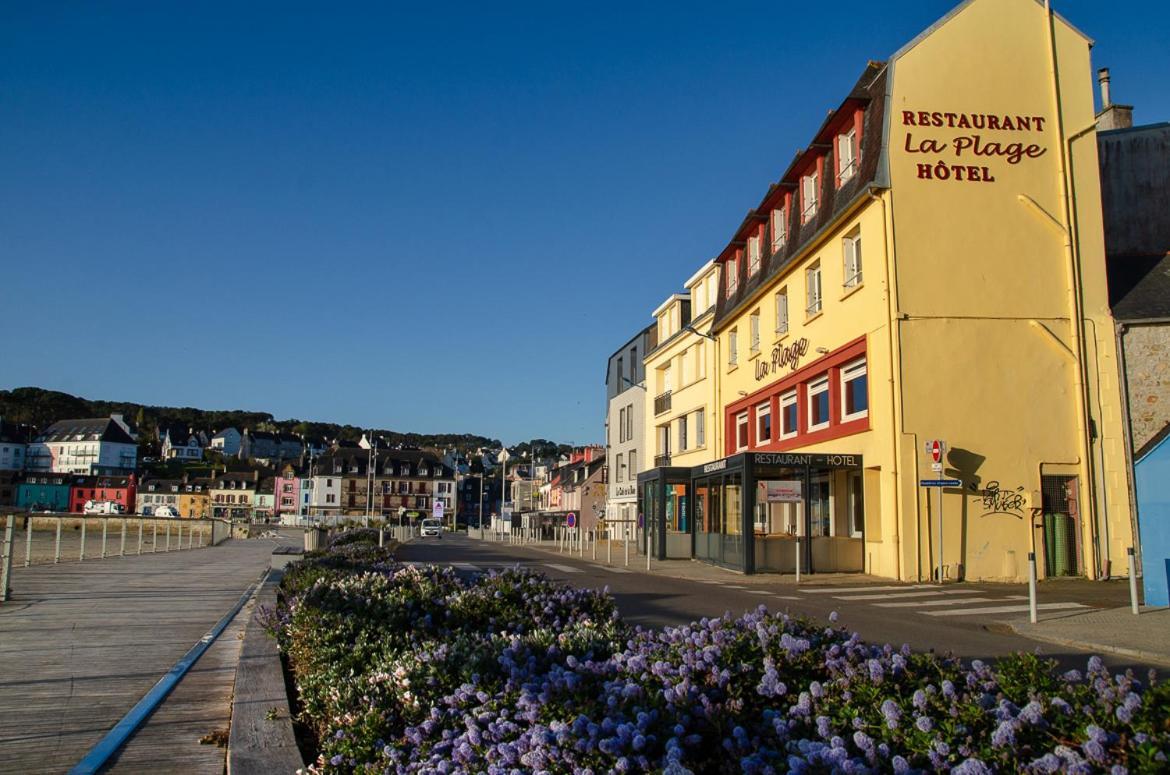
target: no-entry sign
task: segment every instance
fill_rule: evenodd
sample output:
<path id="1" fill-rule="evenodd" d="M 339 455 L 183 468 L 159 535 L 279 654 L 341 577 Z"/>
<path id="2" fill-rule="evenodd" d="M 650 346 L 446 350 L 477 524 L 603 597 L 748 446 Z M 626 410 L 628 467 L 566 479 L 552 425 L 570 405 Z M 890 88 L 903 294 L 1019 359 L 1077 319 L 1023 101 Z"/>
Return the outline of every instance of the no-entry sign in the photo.
<path id="1" fill-rule="evenodd" d="M 941 463 L 946 444 L 942 441 L 937 439 L 929 442 L 929 450 L 933 460 L 932 462 Z"/>

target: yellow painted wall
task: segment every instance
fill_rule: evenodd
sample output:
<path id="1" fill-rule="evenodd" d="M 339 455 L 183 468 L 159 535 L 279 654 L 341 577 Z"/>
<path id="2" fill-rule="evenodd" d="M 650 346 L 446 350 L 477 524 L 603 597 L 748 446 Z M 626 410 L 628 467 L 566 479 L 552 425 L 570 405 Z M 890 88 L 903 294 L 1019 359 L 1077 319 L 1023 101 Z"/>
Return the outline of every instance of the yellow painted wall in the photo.
<path id="1" fill-rule="evenodd" d="M 899 325 L 905 458 L 917 463 L 917 473 L 906 480 L 932 476 L 922 443 L 938 436 L 952 445 L 947 470 L 963 479 L 966 491 L 945 494 L 943 554 L 952 578 L 959 572 L 971 579 L 1019 579 L 1025 577 L 1029 510 L 1009 493 L 1039 491 L 1041 469 L 1089 473 L 1078 428 L 1078 358 L 1069 253 L 1066 247 L 1064 186 L 1046 13 L 1034 0 L 972 0 L 891 62 L 888 151 L 899 309 L 908 317 Z M 1072 144 L 1074 230 L 1083 286 L 1088 408 L 1101 435 L 1091 452 L 1103 543 L 1109 543 L 1115 572 L 1124 572 L 1124 549 L 1131 541 L 1113 325 L 1108 312 L 1095 140 L 1091 131 Z M 1093 126 L 1092 83 L 1088 41 L 1057 19 L 1057 54 L 1064 137 Z M 904 523 L 914 547 L 908 577 L 925 577 L 937 559 L 933 542 L 938 494 L 905 491 L 902 502 L 915 510 Z M 953 114 L 1041 117 L 1044 130 L 1003 130 L 908 126 L 902 111 L 931 113 Z M 976 134 L 981 142 L 1033 146 L 1032 157 L 974 156 L 965 145 Z M 1093 525 L 1087 497 L 1082 500 L 1085 569 L 1093 576 Z M 958 180 L 953 165 L 977 166 L 979 181 Z M 987 496 L 990 482 L 996 482 L 1009 507 Z M 931 164 L 932 178 L 921 177 L 919 164 Z M 931 153 L 916 153 L 929 141 Z"/>
<path id="2" fill-rule="evenodd" d="M 639 467 L 644 471 L 654 467 L 654 459 L 658 452 L 658 427 L 669 422 L 671 427 L 671 466 L 692 466 L 721 457 L 717 450 L 715 432 L 718 419 L 718 407 L 715 391 L 716 378 L 714 356 L 715 342 L 684 331 L 650 353 L 645 360 L 645 371 L 649 390 L 645 391 L 646 401 L 644 412 L 644 445 Z M 705 410 L 705 445 L 696 446 L 693 424 L 688 435 L 688 449 L 681 452 L 678 446 L 677 419 L 699 409 Z M 655 417 L 655 398 L 659 391 L 655 381 L 657 372 L 668 362 L 672 364 L 673 386 L 670 410 Z M 703 377 L 698 378 L 694 375 L 684 384 L 682 380 L 681 358 L 692 356 L 695 347 L 702 347 Z M 703 331 L 708 327 L 710 314 L 695 319 L 698 330 Z"/>

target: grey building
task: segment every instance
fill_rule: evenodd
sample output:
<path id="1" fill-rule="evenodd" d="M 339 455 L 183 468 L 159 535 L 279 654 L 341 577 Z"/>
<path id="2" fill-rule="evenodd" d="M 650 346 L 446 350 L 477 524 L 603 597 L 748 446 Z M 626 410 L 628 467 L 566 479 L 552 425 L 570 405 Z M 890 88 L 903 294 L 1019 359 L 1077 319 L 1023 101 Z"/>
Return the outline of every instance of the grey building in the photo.
<path id="1" fill-rule="evenodd" d="M 637 473 L 643 467 L 649 467 L 650 461 L 645 460 L 644 435 L 645 378 L 644 359 L 647 352 L 655 346 L 656 327 L 652 325 L 641 330 L 608 358 L 606 376 L 606 465 L 608 469 L 606 507 L 606 521 L 612 527 L 618 523 L 629 529 L 635 524 L 637 516 Z"/>

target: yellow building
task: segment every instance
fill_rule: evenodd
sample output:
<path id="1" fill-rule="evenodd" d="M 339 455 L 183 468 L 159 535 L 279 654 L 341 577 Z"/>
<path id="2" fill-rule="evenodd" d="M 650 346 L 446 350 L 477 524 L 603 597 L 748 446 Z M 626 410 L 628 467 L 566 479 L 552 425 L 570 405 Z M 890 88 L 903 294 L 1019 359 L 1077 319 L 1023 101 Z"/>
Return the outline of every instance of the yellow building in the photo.
<path id="1" fill-rule="evenodd" d="M 1092 577 L 1125 572 L 1125 549 L 1133 543 L 1113 324 L 1107 302 L 1089 39 L 1034 0 L 969 0 L 883 63 L 872 63 L 715 259 L 724 270 L 710 331 L 717 337 L 717 397 L 722 435 L 721 458 L 691 470 L 690 497 L 694 503 L 693 556 L 744 571 L 862 571 L 899 579 L 1019 579 L 1027 578 L 1027 553 L 1035 550 L 1041 576 L 1079 573 Z M 926 445 L 942 440 L 937 471 Z M 955 482 L 941 488 L 920 483 L 940 478 Z"/>
<path id="2" fill-rule="evenodd" d="M 149 479 L 144 481 L 137 495 L 137 511 L 141 514 L 153 514 L 162 506 L 173 508 L 181 518 L 205 518 L 210 516 L 210 503 L 209 482 L 205 480 L 183 478 L 174 480 L 160 479 Z"/>

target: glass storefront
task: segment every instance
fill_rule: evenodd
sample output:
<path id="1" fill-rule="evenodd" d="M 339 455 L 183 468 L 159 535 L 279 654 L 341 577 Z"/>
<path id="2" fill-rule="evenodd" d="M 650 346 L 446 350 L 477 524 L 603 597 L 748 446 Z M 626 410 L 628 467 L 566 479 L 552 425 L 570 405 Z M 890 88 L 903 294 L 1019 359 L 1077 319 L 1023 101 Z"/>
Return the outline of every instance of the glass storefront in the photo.
<path id="1" fill-rule="evenodd" d="M 639 474 L 640 502 L 645 514 L 653 514 L 653 540 L 656 556 L 663 558 L 689 557 L 745 572 L 794 572 L 798 566 L 802 572 L 863 572 L 865 506 L 861 455 L 770 453 L 744 453 L 690 469 L 665 468 Z"/>

